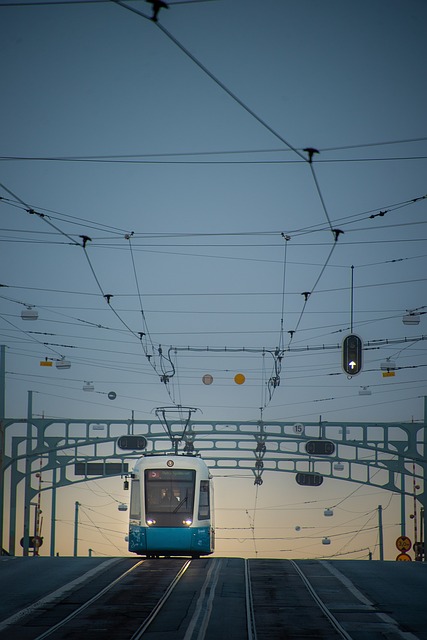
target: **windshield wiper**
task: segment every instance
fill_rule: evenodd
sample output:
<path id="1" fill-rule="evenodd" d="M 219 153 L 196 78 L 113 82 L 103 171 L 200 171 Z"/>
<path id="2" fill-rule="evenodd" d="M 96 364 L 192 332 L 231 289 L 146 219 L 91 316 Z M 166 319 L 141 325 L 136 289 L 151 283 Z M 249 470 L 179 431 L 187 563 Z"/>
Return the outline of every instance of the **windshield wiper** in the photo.
<path id="1" fill-rule="evenodd" d="M 173 513 L 174 513 L 178 512 L 181 507 L 185 504 L 187 503 L 187 496 L 185 496 L 178 504 L 173 511 Z"/>

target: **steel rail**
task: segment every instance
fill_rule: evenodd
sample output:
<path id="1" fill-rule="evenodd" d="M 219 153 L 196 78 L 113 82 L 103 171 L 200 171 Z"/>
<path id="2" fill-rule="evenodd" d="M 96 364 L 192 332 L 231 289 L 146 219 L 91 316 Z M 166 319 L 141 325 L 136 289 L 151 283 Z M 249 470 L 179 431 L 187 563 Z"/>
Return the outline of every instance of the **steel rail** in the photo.
<path id="1" fill-rule="evenodd" d="M 128 575 L 146 561 L 142 560 L 138 562 L 101 590 L 86 602 L 62 620 L 35 638 L 34 640 L 43 640 L 51 635 L 64 626 L 70 621 L 78 616 L 126 577 Z M 150 614 L 144 622 L 130 638 L 130 640 L 139 640 L 143 634 L 156 617 L 187 569 L 191 565 L 191 560 L 187 560 L 175 576 L 163 595 L 157 603 Z"/>
<path id="2" fill-rule="evenodd" d="M 34 640 L 43 640 L 62 627 L 68 622 L 76 617 L 100 598 L 124 578 L 145 562 L 141 560 L 131 567 L 96 594 L 85 603 L 79 607 L 73 612 L 67 616 L 62 620 L 35 638 Z"/>
<path id="3" fill-rule="evenodd" d="M 297 564 L 294 560 L 290 560 L 290 562 L 296 571 L 306 587 L 312 597 L 318 606 L 329 620 L 331 624 L 334 628 L 341 636 L 345 640 L 353 640 L 352 638 L 335 617 L 327 607 L 318 595 L 310 582 Z"/>
<path id="4" fill-rule="evenodd" d="M 140 640 L 145 632 L 155 619 L 166 602 L 182 577 L 191 564 L 191 560 L 187 560 L 178 572 L 166 590 L 149 615 L 143 623 L 131 637 L 130 640 Z"/>
<path id="5" fill-rule="evenodd" d="M 257 640 L 257 635 L 255 621 L 255 612 L 253 600 L 252 589 L 250 574 L 250 570 L 249 563 L 248 559 L 245 559 L 245 588 L 246 610 L 247 632 L 248 640 Z"/>

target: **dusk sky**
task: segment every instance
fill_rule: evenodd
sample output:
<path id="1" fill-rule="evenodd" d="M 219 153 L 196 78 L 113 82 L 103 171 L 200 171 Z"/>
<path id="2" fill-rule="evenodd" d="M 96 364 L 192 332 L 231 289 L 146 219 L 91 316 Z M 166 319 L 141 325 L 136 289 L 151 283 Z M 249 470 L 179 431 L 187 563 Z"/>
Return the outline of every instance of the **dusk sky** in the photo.
<path id="1" fill-rule="evenodd" d="M 6 415 L 18 418 L 26 417 L 28 389 L 33 391 L 33 411 L 39 416 L 108 419 L 154 420 L 157 406 L 196 407 L 198 419 L 206 421 L 341 421 L 422 422 L 426 387 L 427 235 L 427 133 L 426 42 L 427 4 L 422 0 L 361 0 L 193 0 L 170 2 L 153 23 L 151 5 L 143 0 L 123 2 L 0 2 L 1 126 L 0 343 L 6 345 Z M 258 533 L 257 554 L 272 549 L 264 539 L 277 529 L 291 540 L 279 541 L 273 550 L 291 549 L 296 556 L 324 553 L 319 542 L 325 530 L 323 509 L 351 495 L 357 485 L 332 480 L 308 496 L 289 474 L 265 474 L 263 487 L 255 490 L 252 478 L 217 478 L 217 526 L 225 528 L 227 510 L 241 510 L 235 525 L 248 528 L 231 543 L 219 543 L 219 552 L 254 553 L 253 522 L 269 525 Z M 398 531 L 399 497 L 364 486 L 345 501 L 333 524 L 346 531 L 345 523 L 390 502 L 385 517 L 393 538 Z M 73 490 L 66 500 L 70 523 L 73 500 L 90 493 L 89 508 L 105 508 L 101 519 L 120 518 L 115 544 L 125 553 L 126 515 L 110 512 L 122 498 L 120 479 Z M 341 342 L 352 329 L 365 344 L 363 372 L 349 380 L 341 367 Z M 315 542 L 294 544 L 296 525 L 314 527 Z M 106 555 L 119 552 L 91 531 L 90 544 Z M 375 545 L 376 532 L 366 531 L 364 542 L 346 540 L 348 550 Z M 278 384 L 270 393 L 276 348 L 282 352 Z M 69 370 L 39 366 L 44 359 L 71 361 Z M 382 377 L 381 365 L 387 358 L 396 364 L 395 377 Z M 38 309 L 38 321 L 23 321 L 20 313 L 28 307 Z M 419 325 L 404 325 L 402 317 L 411 310 L 419 313 Z M 82 390 L 87 381 L 95 386 L 92 394 Z M 239 372 L 246 378 L 243 384 L 233 382 Z M 358 395 L 365 386 L 372 394 Z"/>

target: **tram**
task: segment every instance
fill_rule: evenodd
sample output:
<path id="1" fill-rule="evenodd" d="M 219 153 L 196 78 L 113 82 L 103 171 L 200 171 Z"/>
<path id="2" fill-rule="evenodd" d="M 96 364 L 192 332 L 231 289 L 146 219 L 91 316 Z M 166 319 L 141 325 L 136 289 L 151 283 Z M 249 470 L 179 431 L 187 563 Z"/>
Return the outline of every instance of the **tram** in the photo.
<path id="1" fill-rule="evenodd" d="M 213 494 L 212 479 L 207 466 L 200 457 L 184 455 L 161 455 L 155 454 L 138 460 L 131 476 L 131 491 L 128 548 L 130 552 L 150 558 L 165 556 L 190 556 L 194 558 L 214 553 Z"/>

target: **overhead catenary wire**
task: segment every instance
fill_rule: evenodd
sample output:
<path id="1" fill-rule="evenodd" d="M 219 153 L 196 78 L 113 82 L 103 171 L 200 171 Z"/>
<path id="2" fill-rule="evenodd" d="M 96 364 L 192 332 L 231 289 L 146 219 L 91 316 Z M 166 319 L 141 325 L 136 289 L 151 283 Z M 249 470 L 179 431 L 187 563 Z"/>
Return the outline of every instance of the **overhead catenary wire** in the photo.
<path id="1" fill-rule="evenodd" d="M 349 193 L 343 201 L 343 206 L 339 201 L 339 195 L 338 190 L 334 183 L 333 193 L 331 198 L 330 193 L 327 191 L 324 192 L 327 197 L 326 202 L 336 203 L 336 212 L 334 209 L 334 216 L 331 216 L 332 225 L 336 226 L 336 221 L 335 214 L 340 216 L 349 211 L 351 212 L 363 208 L 357 206 L 357 201 L 354 197 L 354 205 L 352 199 L 353 193 L 351 197 Z M 309 324 L 317 327 L 318 321 L 322 322 L 323 318 L 318 319 L 314 320 L 314 316 L 310 316 L 310 324 L 308 321 L 309 316 L 305 314 L 314 313 L 317 309 L 317 299 L 312 298 L 310 302 L 306 307 L 305 311 L 304 320 L 307 322 L 301 322 L 301 325 L 299 327 L 299 338 L 302 339 L 308 334 L 301 332 L 306 330 Z M 395 276 L 397 271 L 392 270 L 383 276 L 376 269 L 372 271 L 371 277 L 371 281 L 374 282 L 380 283 L 383 279 L 391 281 L 392 280 L 401 280 L 406 279 L 402 276 L 403 270 L 399 270 L 397 279 Z M 240 339 L 236 337 L 232 338 L 231 337 L 227 340 L 224 337 L 224 341 L 230 340 L 231 343 L 238 343 L 240 340 L 247 344 L 253 344 L 251 343 L 261 342 L 265 339 L 269 343 L 271 339 L 270 337 L 267 339 L 263 338 L 261 333 L 260 337 L 255 336 L 251 337 L 248 337 L 244 335 Z M 96 267 L 101 267 L 101 264 L 97 262 L 96 257 L 97 259 L 97 254 L 95 254 L 95 250 L 92 250 L 92 248 L 88 248 L 89 254 L 93 260 L 94 265 L 96 269 L 97 274 L 100 279 L 100 281 L 103 285 L 108 283 L 108 279 L 104 280 L 104 275 L 105 277 L 106 272 Z M 151 328 L 155 331 L 156 329 L 163 330 L 165 328 L 160 326 L 160 320 L 159 316 L 152 317 L 148 312 L 149 308 L 147 305 L 147 299 L 143 298 L 144 306 L 144 311 L 148 314 L 147 318 L 149 321 L 151 317 L 150 325 L 152 322 L 153 324 Z M 180 323 L 174 321 L 178 318 L 172 314 L 176 311 L 172 308 L 175 305 L 171 304 L 167 304 L 165 300 L 164 305 L 170 309 L 170 315 L 166 318 L 164 323 L 165 325 L 169 322 L 173 329 L 175 329 L 175 327 L 179 333 L 180 326 L 176 326 Z M 283 398 L 281 393 L 280 397 L 276 396 L 275 400 L 283 402 L 282 406 L 287 408 L 291 403 L 289 403 L 289 399 L 296 399 L 292 394 L 292 390 L 284 388 L 283 391 Z M 296 318 L 295 314 L 290 316 L 288 315 L 291 311 L 295 313 L 293 308 L 290 310 L 289 308 L 294 301 L 292 298 L 288 298 L 288 292 L 286 292 L 285 308 L 286 314 L 282 314 L 282 318 L 284 316 L 287 325 L 290 317 L 294 321 Z M 118 312 L 122 314 L 124 319 L 132 318 L 130 315 L 123 314 L 123 309 L 120 308 L 123 306 L 129 306 L 127 307 L 137 306 L 136 302 L 137 298 L 132 298 L 135 302 L 134 304 L 130 304 L 126 305 L 125 304 L 121 305 L 122 299 L 117 296 L 115 299 L 113 297 L 113 302 L 117 303 L 117 308 Z M 379 202 L 383 202 L 387 199 L 381 196 L 379 197 L 375 194 L 376 195 L 370 194 L 367 190 L 366 195 L 367 204 L 368 208 L 371 203 L 375 204 Z M 156 287 L 153 281 L 148 284 L 152 285 L 153 292 L 161 292 L 165 289 L 171 289 L 174 284 L 172 276 L 167 280 L 165 280 L 166 284 L 166 287 Z M 194 308 L 196 313 L 200 306 L 204 306 L 204 300 L 201 301 L 201 305 L 197 303 L 192 304 L 191 300 L 187 301 L 182 306 L 190 312 Z M 398 256 L 406 255 L 409 249 L 409 245 L 398 249 L 391 246 L 391 250 L 388 254 L 393 253 Z M 272 282 L 266 279 L 263 283 L 259 289 L 256 284 L 252 282 L 251 287 L 259 291 L 265 288 L 269 288 L 273 289 L 275 288 L 280 289 L 280 287 L 271 287 Z M 334 255 L 330 261 L 326 275 L 329 275 L 329 267 L 333 267 L 332 262 L 339 261 L 341 262 L 341 257 L 343 257 L 343 252 L 339 254 L 341 246 Z M 315 396 L 317 400 L 322 394 L 314 394 L 309 392 L 305 394 L 306 401 L 309 403 L 305 410 L 310 410 L 315 406 L 310 404 L 311 399 Z M 323 159 L 319 159 L 315 168 L 316 168 L 318 172 L 318 177 L 320 182 L 321 188 L 324 184 L 322 181 L 323 175 L 323 170 L 320 165 L 320 164 Z M 96 308 L 93 315 L 96 322 L 96 315 L 103 319 L 105 317 L 104 314 L 108 314 L 110 310 L 108 308 L 106 304 L 104 308 L 106 309 L 102 308 L 102 315 Z M 324 379 L 321 372 L 319 368 L 316 372 L 320 378 L 316 378 L 316 380 L 307 380 L 307 383 L 315 386 L 314 381 L 317 384 L 322 383 Z M 177 375 L 177 380 L 181 383 L 183 382 L 182 377 L 185 373 L 185 367 L 182 366 L 184 362 L 180 361 L 179 364 L 180 365 L 178 374 Z M 293 292 L 293 295 L 300 295 L 300 291 L 296 289 L 298 289 L 298 284 L 296 287 L 290 278 L 289 282 L 290 288 Z M 195 336 L 194 338 L 190 337 L 186 338 L 187 337 L 180 338 L 176 337 L 172 339 L 172 343 L 174 340 L 178 340 L 184 341 L 188 339 L 193 344 L 199 341 Z M 136 260 L 138 259 L 138 255 L 136 252 L 140 250 L 136 245 L 138 244 L 138 240 L 136 238 L 133 242 L 133 254 Z M 90 200 L 84 201 L 84 197 L 83 192 L 81 196 L 82 205 L 89 211 L 91 205 Z M 292 411 L 292 409 L 289 411 L 279 409 L 277 412 L 278 415 L 286 416 L 287 417 L 289 413 L 298 413 L 298 411 Z M 176 284 L 176 289 L 183 291 L 187 288 L 183 282 L 177 279 Z M 128 276 L 127 282 L 127 286 L 125 285 L 116 288 L 120 290 L 120 294 L 126 292 L 127 288 L 130 288 L 129 284 L 131 281 Z M 378 228 L 383 225 L 379 224 L 387 221 L 378 217 L 371 226 Z M 91 304 L 92 299 L 88 298 L 80 298 L 76 300 L 77 304 L 87 302 L 89 303 L 89 306 L 96 306 Z M 317 345 L 324 339 L 318 338 L 313 341 L 312 336 L 308 342 L 310 346 L 313 345 Z M 330 283 L 325 281 L 325 288 L 332 288 L 338 283 L 331 279 Z M 301 172 L 299 169 L 294 172 L 300 174 L 307 173 L 304 177 L 305 180 L 308 181 L 309 177 L 306 169 L 301 169 Z M 121 212 L 121 215 L 126 216 L 126 209 L 127 203 L 125 202 L 125 198 L 122 198 L 123 212 Z M 103 208 L 103 213 L 102 218 L 107 219 L 109 213 L 108 206 Z M 144 278 L 149 276 L 140 275 L 143 279 L 141 283 L 142 287 L 141 288 L 143 292 L 145 292 L 146 286 L 146 279 L 144 283 Z M 82 285 L 82 281 L 81 281 L 75 285 L 74 284 L 74 288 L 78 289 L 81 287 L 86 289 L 84 281 Z M 395 197 L 395 193 L 391 194 L 391 190 L 390 188 L 389 196 L 388 200 L 393 200 L 399 199 L 399 196 Z M 257 305 L 258 300 L 256 298 L 254 301 L 254 306 L 258 306 L 258 308 L 266 308 L 262 302 Z M 399 336 L 399 330 L 394 329 L 390 329 L 390 335 Z M 319 365 L 317 364 L 322 361 L 323 357 L 322 354 L 319 358 L 315 357 L 313 359 L 316 363 L 315 367 Z M 279 293 L 275 303 L 275 308 L 278 309 L 280 305 L 280 293 Z M 331 297 L 332 306 L 337 307 L 340 305 L 337 302 L 337 297 L 335 297 L 332 303 L 332 295 Z M 158 338 L 161 333 L 153 333 L 153 340 L 160 340 L 162 343 L 162 339 Z M 319 224 L 322 223 L 322 228 L 328 227 L 329 229 L 329 225 L 325 225 L 325 220 L 321 220 L 319 215 Z M 329 143 L 336 141 L 332 140 L 325 134 L 326 137 L 323 138 L 323 141 Z M 334 340 L 338 341 L 338 338 L 325 338 L 325 342 L 333 342 Z M 318 269 L 315 274 L 312 270 L 312 276 L 309 282 L 314 281 L 318 271 Z M 51 302 L 57 301 L 60 302 L 60 297 L 52 296 Z M 201 340 L 205 340 L 214 342 L 215 339 L 210 337 L 206 338 L 202 338 Z M 101 235 L 108 236 L 109 232 L 101 233 L 97 234 L 96 230 L 94 235 Z M 126 357 L 124 353 L 121 359 L 125 367 Z M 45 284 L 42 279 L 37 280 L 39 281 L 32 281 L 38 284 Z M 300 358 L 295 358 L 300 364 L 304 359 L 304 355 Z M 298 340 L 297 336 L 292 346 L 295 346 L 298 341 L 298 344 L 302 344 Z M 166 215 L 163 219 L 164 226 L 167 226 L 167 218 Z M 275 322 L 274 326 L 278 327 L 277 326 L 277 321 L 279 317 L 277 314 L 275 317 Z M 20 280 L 19 276 L 15 275 L 11 278 L 14 280 Z M 52 193 L 50 195 L 53 202 L 56 194 L 54 194 L 52 189 Z M 368 253 L 364 254 L 362 259 L 366 259 L 367 262 L 371 261 L 366 257 Z M 219 306 L 226 306 L 225 302 L 221 305 L 221 301 L 222 300 L 218 299 Z M 397 219 L 403 219 L 404 216 L 399 215 L 394 217 Z M 133 321 L 128 322 L 130 327 L 134 328 Z M 378 331 L 376 336 L 382 337 L 383 333 Z M 352 225 L 355 226 L 363 226 L 368 228 L 369 224 L 359 225 Z M 217 286 L 218 290 L 219 289 L 223 288 L 218 281 Z M 385 301 L 384 298 L 381 300 L 378 295 L 378 303 Z M 310 286 L 305 286 L 305 282 L 301 289 L 310 288 Z M 303 165 L 304 165 L 303 161 L 300 161 L 299 158 L 295 160 Z M 129 196 L 129 200 L 132 195 L 130 191 L 125 195 Z M 289 376 L 286 382 L 290 382 L 291 387 L 292 385 L 292 380 L 293 379 L 289 380 Z M 420 304 L 420 300 L 414 300 L 415 304 Z M 243 329 L 247 328 L 241 322 L 241 328 Z M 54 338 L 58 343 L 62 340 L 59 338 Z M 414 347 L 417 348 L 421 345 L 414 343 Z M 323 262 L 318 265 L 319 269 L 323 266 Z M 120 184 L 117 180 L 116 186 L 120 188 Z M 147 214 L 152 213 L 145 210 L 143 214 Z M 104 145 L 103 149 L 98 149 L 101 150 L 108 149 L 108 144 L 106 148 Z M 304 204 L 301 198 L 301 210 Z M 63 227 L 68 231 L 72 227 Z M 235 289 L 239 289 L 239 285 L 236 283 Z M 323 396 L 333 395 L 327 392 Z M 353 169 L 353 167 L 349 167 L 348 170 L 351 172 Z M 267 213 L 264 220 L 269 220 Z M 348 403 L 350 406 L 351 404 L 355 405 L 358 403 L 354 402 L 352 403 Z M 227 328 L 230 323 L 226 322 L 226 326 L 224 328 Z M 70 255 L 74 250 L 70 249 L 69 251 Z M 77 315 L 79 315 L 82 317 L 86 317 L 81 313 Z M 373 332 L 370 337 L 376 337 Z M 201 354 L 200 360 L 202 360 L 204 354 Z M 358 418 L 363 420 L 363 414 Z M 110 251 L 107 248 L 105 252 L 106 254 Z M 420 288 L 418 286 L 417 290 L 419 295 Z M 49 169 L 53 168 L 53 166 L 49 164 Z M 95 215 L 90 215 L 90 213 L 88 217 L 95 217 Z M 31 282 L 24 282 L 24 284 L 31 284 Z M 88 319 L 91 320 L 92 318 L 87 314 Z M 88 335 L 90 332 L 90 328 L 86 332 Z M 280 270 L 280 266 L 276 271 L 276 275 L 279 270 Z M 61 285 L 65 283 L 63 281 L 58 288 L 61 288 Z M 272 122 L 280 122 L 280 117 L 278 120 Z M 29 165 L 33 168 L 37 170 L 35 166 Z M 322 287 L 319 282 L 318 289 Z M 87 362 L 89 363 L 91 359 L 87 358 Z M 339 394 L 337 393 L 335 395 L 339 399 Z M 280 130 L 283 125 L 278 125 Z M 121 326 L 120 329 L 121 331 L 125 328 Z M 62 170 L 64 171 L 65 167 L 62 165 Z M 15 167 L 15 171 L 19 169 L 19 167 Z M 243 286 L 239 290 L 244 291 Z M 390 167 L 390 170 L 394 170 L 395 168 Z M 363 138 L 363 131 L 360 137 Z M 414 169 L 417 166 L 414 162 Z M 329 406 L 336 406 L 334 403 Z M 53 149 L 54 153 L 58 149 Z M 320 149 L 323 153 L 324 153 L 324 149 Z M 145 208 L 141 204 L 141 209 Z M 360 234 L 359 238 L 362 238 L 362 234 Z M 254 256 L 258 252 L 254 251 Z M 191 264 L 192 267 L 194 265 L 194 261 Z M 156 306 L 156 305 L 151 304 L 151 307 Z M 216 328 L 221 329 L 222 327 L 219 326 Z M 265 356 L 262 356 L 263 360 L 265 360 Z M 418 162 L 418 167 L 420 167 L 419 160 Z M 67 171 L 71 169 L 68 166 Z M 97 246 L 96 250 L 98 251 L 99 247 Z M 116 322 L 110 324 L 116 325 Z M 350 397 L 350 394 L 347 394 L 347 397 Z M 120 238 L 117 243 L 121 242 Z M 114 257 L 118 256 L 117 252 Z M 130 275 L 128 270 L 127 276 Z M 40 165 L 37 169 L 41 169 Z M 371 168 L 375 169 L 378 167 L 373 167 Z M 24 192 L 28 194 L 28 190 Z M 271 226 L 277 226 L 277 221 L 275 225 Z M 293 251 L 293 247 L 291 247 L 291 251 Z M 69 288 L 73 288 L 72 284 Z M 40 299 L 44 296 L 40 295 Z M 61 329 L 58 333 L 62 333 Z M 22 168 L 26 168 L 22 165 L 21 166 Z M 374 257 L 371 254 L 370 258 Z M 56 284 L 52 279 L 53 284 Z M 325 181 L 325 186 L 325 188 L 327 184 Z M 414 246 L 412 250 L 416 249 Z M 193 289 L 198 287 L 196 285 Z M 205 327 L 198 327 L 203 329 Z M 123 350 L 128 351 L 127 348 Z M 122 402 L 121 405 L 126 404 Z M 229 405 L 233 404 L 231 401 Z M 67 249 L 63 252 L 66 253 Z M 303 218 L 301 215 L 301 221 Z M 315 217 L 314 220 L 318 220 Z M 89 231 L 89 235 L 93 235 L 90 233 Z M 368 234 L 365 234 L 366 238 Z M 114 241 L 117 238 L 113 238 Z M 110 258 L 112 254 L 109 254 Z M 358 265 L 358 269 L 361 267 Z M 399 289 L 397 293 L 400 293 Z M 315 304 L 311 305 L 311 302 Z M 365 305 L 365 309 L 368 305 Z M 110 320 L 113 320 L 112 316 Z M 78 333 L 77 331 L 72 333 Z M 129 338 L 133 338 L 130 335 Z M 63 406 L 66 406 L 65 402 Z M 334 199 L 337 195 L 336 200 Z M 114 209 L 113 205 L 111 208 Z M 62 341 L 65 342 L 64 338 Z M 407 395 L 412 395 L 410 394 L 404 394 Z M 48 152 L 52 150 L 49 149 Z M 382 155 L 381 153 L 377 155 Z M 44 198 L 39 198 L 42 200 Z M 130 209 L 132 207 L 132 203 L 131 205 Z M 147 217 L 143 219 L 148 219 Z M 182 227 L 185 223 L 181 225 Z M 414 233 L 416 230 L 414 228 Z M 373 238 L 370 236 L 371 240 Z M 417 251 L 420 253 L 422 251 Z M 380 257 L 379 255 L 375 257 Z M 45 283 L 50 285 L 50 283 Z M 195 327 L 197 330 L 197 325 Z M 387 348 L 392 348 L 391 346 Z M 300 139 L 297 141 L 300 142 Z M 404 155 L 403 152 L 401 155 Z M 67 242 L 67 239 L 64 240 Z M 54 255 L 54 252 L 51 254 Z M 320 263 L 320 260 L 317 261 Z M 127 332 L 127 329 L 124 330 Z M 9 165 L 7 168 L 9 169 Z M 334 176 L 335 178 L 338 176 Z M 347 240 L 347 236 L 345 239 Z M 93 246 L 95 247 L 95 243 Z M 210 253 L 214 253 L 213 251 Z M 19 282 L 19 284 L 23 282 Z M 80 341 L 80 343 L 84 341 Z M 394 154 L 399 155 L 401 154 Z M 77 149 L 77 147 L 74 148 Z M 325 254 L 326 255 L 326 249 Z M 368 280 L 365 281 L 368 282 Z M 69 298 L 66 299 L 69 300 Z M 221 338 L 218 339 L 221 340 Z M 310 407 L 310 409 L 307 408 Z M 331 183 L 332 185 L 332 180 Z M 409 209 L 408 212 L 409 214 Z M 407 212 L 402 212 L 405 213 Z M 59 254 L 59 249 L 58 252 Z M 79 254 L 79 249 L 78 252 Z M 323 258 L 323 253 L 322 256 Z M 121 255 L 120 258 L 121 260 Z M 166 265 L 165 266 L 167 269 Z M 289 305 L 288 303 L 289 300 Z M 388 305 L 391 306 L 393 305 Z M 108 344 L 107 347 L 108 349 Z M 239 403 L 242 404 L 244 403 Z M 384 168 L 385 171 L 385 167 Z"/>
<path id="2" fill-rule="evenodd" d="M 235 297 L 254 296 L 280 296 L 282 291 L 258 291 L 250 292 L 232 291 L 206 292 L 202 290 L 195 292 L 183 292 L 171 291 L 162 293 L 156 292 L 145 293 L 144 297 L 165 297 L 169 298 L 186 296 L 191 297 L 195 296 L 199 297 L 204 296 L 222 296 L 226 297 L 231 296 Z M 77 294 L 84 296 L 95 296 L 98 295 L 90 292 L 60 289 L 48 289 L 41 287 L 27 287 L 19 285 L 10 285 L 0 284 L 0 286 L 15 289 L 31 291 L 48 291 L 52 293 L 57 293 L 73 295 Z M 388 286 L 405 285 L 414 282 L 425 282 L 427 278 L 415 278 L 410 280 L 398 280 L 386 282 L 369 283 L 355 286 L 355 290 L 358 289 L 382 287 Z M 317 290 L 317 293 L 331 293 L 341 291 L 348 291 L 348 286 L 337 287 Z M 115 293 L 113 297 L 122 298 L 132 298 L 137 297 L 137 293 Z M 293 295 L 297 296 L 304 295 L 297 291 L 291 291 L 286 295 Z M 325 262 L 321 268 L 325 270 Z M 316 285 L 319 283 L 317 279 Z"/>
<path id="3" fill-rule="evenodd" d="M 13 2 L 1 2 L 0 7 L 12 7 L 25 6 L 29 7 L 33 6 L 36 7 L 40 6 L 73 5 L 108 4 L 114 0 L 16 0 Z M 171 6 L 185 4 L 196 4 L 204 2 L 216 2 L 220 0 L 169 0 L 169 5 Z M 136 2 L 139 0 L 126 0 L 129 2 Z"/>
<path id="4" fill-rule="evenodd" d="M 265 128 L 302 159 L 308 162 L 324 212 L 328 222 L 330 229 L 334 236 L 334 243 L 336 243 L 342 231 L 338 229 L 333 228 L 320 186 L 317 179 L 312 163 L 313 153 L 320 153 L 315 149 L 309 148 L 303 150 L 308 153 L 308 158 L 277 132 L 263 119 L 257 114 L 233 92 L 211 72 L 185 47 L 164 27 L 160 23 L 156 21 L 156 26 L 186 55 L 225 92 L 246 111 Z M 115 3 L 133 12 L 141 15 L 139 11 L 126 5 L 122 0 L 111 0 Z M 314 289 L 322 275 L 332 254 L 333 248 L 313 288 Z M 146 14 L 142 14 L 143 18 L 147 18 Z M 303 309 L 301 318 L 304 311 L 305 303 Z M 292 340 L 293 332 L 290 336 Z"/>
<path id="5" fill-rule="evenodd" d="M 133 158 L 129 155 L 118 159 L 112 158 L 80 157 L 42 157 L 20 156 L 0 156 L 0 162 L 51 162 L 74 163 L 107 164 L 148 165 L 197 165 L 201 166 L 206 165 L 210 166 L 215 165 L 235 165 L 239 166 L 246 165 L 304 165 L 305 161 L 300 159 L 278 160 L 271 159 L 265 160 L 204 160 L 200 159 L 192 160 L 165 160 L 141 159 Z M 420 156 L 362 158 L 320 159 L 316 163 L 329 165 L 333 164 L 387 162 L 397 162 L 408 161 L 427 160 L 427 156 Z M 171 153 L 164 155 L 172 156 L 175 154 Z M 188 155 L 199 155 L 197 153 Z M 224 154 L 227 152 L 218 152 Z M 186 155 L 177 153 L 177 155 Z"/>
<path id="6" fill-rule="evenodd" d="M 113 160 L 146 158 L 198 156 L 227 155 L 237 155 L 262 153 L 288 153 L 292 151 L 290 148 L 257 148 L 255 149 L 238 149 L 208 150 L 164 152 L 121 154 L 107 154 L 101 155 L 97 154 L 49 156 L 0 156 L 0 160 L 22 160 L 35 161 L 39 160 L 54 161 L 80 161 Z M 360 149 L 381 146 L 399 145 L 404 144 L 422 142 L 426 141 L 427 137 L 382 141 L 369 142 L 345 145 L 325 147 L 319 147 L 319 152 L 325 152 L 355 149 Z M 414 159 L 411 157 L 404 157 L 392 159 Z M 99 0 L 97 1 L 111 2 L 111 0 Z M 353 160 L 356 161 L 364 161 L 359 158 Z M 79 0 L 83 2 L 87 4 L 86 0 Z M 7 5 L 0 4 L 0 8 Z M 330 162 L 330 160 L 323 160 L 323 162 Z M 291 162 L 300 162 L 298 159 Z M 341 161 L 354 161 L 345 159 Z M 322 158 L 317 160 L 322 163 Z M 302 148 L 297 149 L 302 152 Z M 381 160 L 381 158 L 376 158 L 376 160 Z M 17 6 L 16 2 L 12 5 Z"/>
<path id="7" fill-rule="evenodd" d="M 332 231 L 333 231 L 330 219 L 327 211 L 322 193 L 321 193 L 319 184 L 317 179 L 311 162 L 312 158 L 310 156 L 309 161 L 310 167 L 313 175 L 318 193 L 326 216 L 330 227 Z M 281 139 L 281 141 L 285 143 L 291 151 L 298 151 L 285 140 Z M 231 97 L 237 100 L 241 106 L 245 107 L 234 94 L 230 93 Z M 266 125 L 266 123 L 257 117 L 258 116 L 251 111 L 249 112 L 263 124 Z M 190 56 L 193 61 L 197 63 L 199 62 L 185 49 L 185 53 Z M 316 286 L 318 281 L 320 278 L 326 266 L 326 263 L 323 268 L 315 285 Z M 124 7 L 130 9 L 130 7 L 128 7 L 122 2 L 116 2 L 116 4 L 119 4 Z M 221 83 L 218 84 L 225 90 L 228 91 L 228 88 Z M 201 67 L 205 72 L 209 72 L 202 64 Z M 302 313 L 304 313 L 305 307 L 308 297 L 305 300 L 305 302 Z M 148 18 L 145 14 L 141 14 L 141 12 L 134 11 L 137 13 L 140 13 L 143 17 Z M 302 154 L 299 154 L 302 159 L 306 160 Z M 158 25 L 160 28 L 166 32 L 161 25 Z M 174 40 L 175 44 L 180 45 L 176 40 Z M 96 279 L 96 275 L 93 271 L 95 279 Z M 218 79 L 213 77 L 216 82 Z M 102 290 L 98 282 L 101 292 Z M 171 35 L 168 31 L 168 36 Z M 313 292 L 309 292 L 310 295 Z M 335 240 L 338 238 L 336 236 Z M 302 316 L 301 313 L 300 320 Z M 109 300 L 106 301 L 110 302 Z M 268 129 L 268 124 L 267 127 Z M 277 132 L 272 132 L 275 133 Z"/>
<path id="8" fill-rule="evenodd" d="M 0 196 L 0 202 L 21 208 L 27 212 L 31 210 L 41 216 L 48 214 L 49 220 L 56 219 L 60 221 L 77 224 L 79 229 L 83 226 L 108 232 L 114 235 L 121 245 L 126 231 L 110 225 L 103 224 L 49 209 L 27 204 L 14 195 L 15 201 Z M 253 231 L 242 230 L 231 232 L 174 232 L 152 233 L 133 231 L 133 249 L 137 240 L 153 241 L 153 239 L 184 238 L 250 237 L 257 236 L 263 237 L 270 236 L 276 237 L 284 232 L 276 230 L 267 231 L 263 230 Z M 427 199 L 427 194 L 401 201 L 336 219 L 334 223 L 343 226 L 357 223 L 362 220 L 374 219 L 415 204 Z M 288 230 L 287 234 L 294 239 L 304 235 L 321 232 L 331 227 L 320 223 L 305 227 Z M 397 226 L 409 226 L 413 224 L 425 224 L 424 220 L 402 223 Z M 363 231 L 368 230 L 373 231 L 375 227 L 363 227 L 351 231 Z M 385 229 L 396 225 L 382 225 L 378 228 L 381 232 Z M 103 238 L 92 236 L 94 240 L 110 240 L 110 236 Z M 64 235 L 62 230 L 58 230 L 59 235 Z M 30 233 L 44 233 L 31 230 Z M 77 240 L 71 239 L 74 245 Z M 4 185 L 0 185 L 10 193 Z M 299 242 L 297 246 L 303 246 Z M 252 245 L 240 245 L 244 246 L 254 246 Z M 215 246 L 211 244 L 207 246 Z"/>
<path id="9" fill-rule="evenodd" d="M 81 246 L 93 277 L 100 292 L 111 310 L 123 326 L 142 344 L 142 336 L 145 334 L 140 335 L 132 329 L 111 304 L 112 294 L 105 293 L 88 253 L 86 247 L 88 243 L 92 242 L 92 239 L 86 235 L 80 235 L 81 243 L 76 240 L 71 236 L 55 225 L 43 214 L 39 213 L 31 208 L 26 208 L 28 213 L 37 215 L 41 220 L 53 227 L 56 231 L 69 239 L 73 245 Z M 0 186 L 23 205 L 28 207 L 25 202 L 4 185 L 0 183 Z M 152 360 L 151 355 L 146 354 L 148 360 L 155 370 L 156 369 L 155 364 Z M 161 349 L 159 345 L 159 353 L 161 360 Z M 169 396 L 170 394 L 169 388 L 165 385 L 167 389 Z M 164 375 L 164 382 L 168 382 Z M 138 288 L 138 294 L 140 298 L 140 292 Z"/>

